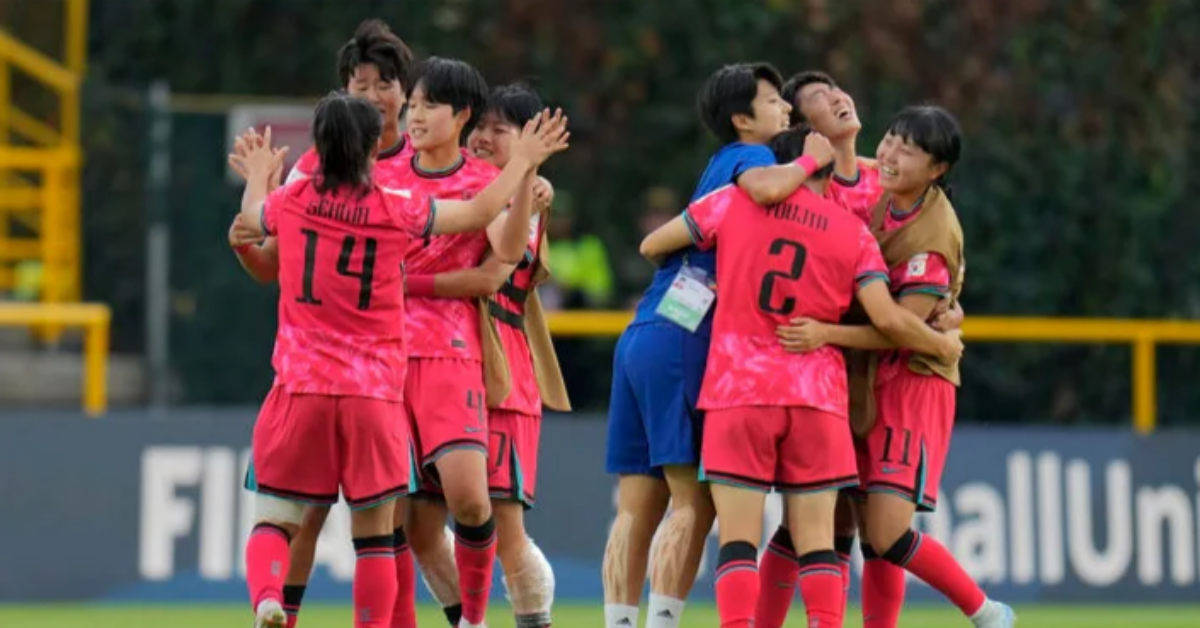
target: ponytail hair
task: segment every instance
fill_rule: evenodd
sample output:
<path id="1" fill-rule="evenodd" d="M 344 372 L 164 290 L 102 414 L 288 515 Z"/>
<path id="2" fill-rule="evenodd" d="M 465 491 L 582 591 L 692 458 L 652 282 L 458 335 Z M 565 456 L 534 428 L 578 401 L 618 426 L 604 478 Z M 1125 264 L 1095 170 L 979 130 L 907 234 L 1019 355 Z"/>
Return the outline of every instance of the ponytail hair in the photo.
<path id="1" fill-rule="evenodd" d="M 347 186 L 361 195 L 365 195 L 371 184 L 371 170 L 373 159 L 382 131 L 382 121 L 378 110 L 365 100 L 334 92 L 325 97 L 316 107 L 312 129 L 313 139 L 320 162 L 320 171 L 316 183 L 316 190 L 321 193 L 332 193 Z"/>

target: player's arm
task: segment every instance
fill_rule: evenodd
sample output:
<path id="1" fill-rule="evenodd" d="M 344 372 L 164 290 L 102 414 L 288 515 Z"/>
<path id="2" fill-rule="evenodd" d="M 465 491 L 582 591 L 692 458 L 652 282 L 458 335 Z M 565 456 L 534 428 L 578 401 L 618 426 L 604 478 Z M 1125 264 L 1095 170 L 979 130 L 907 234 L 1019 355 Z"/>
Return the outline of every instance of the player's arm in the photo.
<path id="1" fill-rule="evenodd" d="M 495 256 L 505 263 L 514 264 L 519 263 L 525 253 L 529 239 L 529 226 L 534 196 L 533 187 L 537 179 L 536 171 L 531 171 L 526 176 L 514 200 L 510 211 L 502 213 L 489 224 L 487 231 L 489 243 Z"/>
<path id="2" fill-rule="evenodd" d="M 567 120 L 559 109 L 552 117 L 547 110 L 529 121 L 512 148 L 512 157 L 499 176 L 478 195 L 467 201 L 451 201 L 441 200 L 436 202 L 432 228 L 433 234 L 445 234 L 484 229 L 498 216 L 505 205 L 517 194 L 529 173 L 533 172 L 552 155 L 568 148 L 569 133 L 566 129 Z M 528 216 L 526 212 L 523 238 L 527 238 Z"/>
<path id="3" fill-rule="evenodd" d="M 238 219 L 245 231 L 245 237 L 260 241 L 267 236 L 267 213 L 266 201 L 271 192 L 270 188 L 273 178 L 278 171 L 285 152 L 272 150 L 270 143 L 271 130 L 269 126 L 264 133 L 264 141 L 261 145 L 249 147 L 244 156 L 238 156 L 231 160 L 237 162 L 246 172 L 246 184 L 243 194 Z"/>
<path id="4" fill-rule="evenodd" d="M 956 299 L 952 305 L 948 304 L 949 299 L 945 298 L 938 302 L 938 305 L 934 312 L 934 319 L 932 324 L 934 328 L 943 331 L 961 329 L 965 315 L 960 303 Z"/>
<path id="5" fill-rule="evenodd" d="M 903 296 L 899 303 L 893 300 L 885 282 L 875 281 L 863 285 L 856 295 L 863 306 L 876 329 L 899 346 L 947 360 L 954 360 L 961 356 L 963 347 L 960 336 L 957 332 L 943 334 L 932 329 L 926 323 L 937 302 L 937 296 L 921 293 L 914 293 Z M 873 338 L 863 345 L 875 345 L 855 348 L 885 348 Z M 853 333 L 839 338 L 835 334 L 833 339 L 854 341 L 858 339 Z M 854 343 L 840 346 L 855 347 Z M 864 335 L 871 332 L 856 332 Z"/>
<path id="6" fill-rule="evenodd" d="M 783 201 L 797 190 L 814 173 L 833 161 L 835 153 L 828 139 L 816 133 L 810 133 L 806 139 L 803 156 L 791 163 L 757 167 L 744 171 L 737 179 L 737 185 L 742 189 L 759 205 L 769 205 Z"/>
<path id="7" fill-rule="evenodd" d="M 417 297 L 452 298 L 468 298 L 488 296 L 496 293 L 517 267 L 513 264 L 505 263 L 493 256 L 488 256 L 480 266 L 432 275 L 411 275 L 406 278 L 405 290 L 407 295 Z"/>
<path id="8" fill-rule="evenodd" d="M 686 248 L 694 244 L 693 234 L 683 213 L 658 228 L 646 236 L 641 243 L 639 249 L 640 254 L 657 265 L 663 257 Z"/>
<path id="9" fill-rule="evenodd" d="M 798 318 L 790 321 L 790 325 L 780 327 L 777 331 L 777 335 L 786 349 L 796 352 L 810 351 L 825 345 L 832 345 L 846 348 L 870 350 L 887 350 L 901 348 L 893 339 L 872 325 L 849 325 L 829 324 L 805 318 Z M 899 306 L 911 312 L 921 320 L 927 320 L 936 303 L 929 294 L 911 294 L 900 298 Z M 924 311 L 926 318 L 921 318 Z"/>

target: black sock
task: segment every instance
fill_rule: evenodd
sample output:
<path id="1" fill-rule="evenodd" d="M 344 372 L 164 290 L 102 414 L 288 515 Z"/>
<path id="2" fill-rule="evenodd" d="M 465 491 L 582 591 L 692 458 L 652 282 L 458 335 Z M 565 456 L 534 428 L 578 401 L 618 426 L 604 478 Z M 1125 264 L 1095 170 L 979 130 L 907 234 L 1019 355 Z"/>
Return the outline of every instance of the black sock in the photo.
<path id="1" fill-rule="evenodd" d="M 285 585 L 283 588 L 283 608 L 288 615 L 298 615 L 306 589 L 306 585 Z"/>
<path id="2" fill-rule="evenodd" d="M 915 532 L 910 529 L 903 534 L 883 555 L 884 559 L 900 567 L 904 567 L 910 558 L 913 550 L 918 538 Z"/>
<path id="3" fill-rule="evenodd" d="M 450 606 L 444 607 L 443 611 L 452 628 L 457 628 L 462 618 L 462 604 L 460 603 Z"/>

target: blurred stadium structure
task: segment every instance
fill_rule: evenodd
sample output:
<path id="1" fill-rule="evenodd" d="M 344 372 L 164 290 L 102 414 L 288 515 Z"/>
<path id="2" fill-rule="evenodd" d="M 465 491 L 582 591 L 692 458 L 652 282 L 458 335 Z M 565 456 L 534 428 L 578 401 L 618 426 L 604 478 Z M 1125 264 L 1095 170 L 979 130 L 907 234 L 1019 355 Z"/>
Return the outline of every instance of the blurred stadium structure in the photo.
<path id="1" fill-rule="evenodd" d="M 433 0 L 388 1 L 289 0 L 0 0 L 0 408 L 25 418 L 80 403 L 91 416 L 120 408 L 253 405 L 269 385 L 275 292 L 248 281 L 228 251 L 224 232 L 238 192 L 223 161 L 233 131 L 251 123 L 272 123 L 303 143 L 304 116 L 316 97 L 334 87 L 333 53 L 362 18 L 382 16 L 422 55 L 458 56 L 477 64 L 493 84 L 526 78 L 573 115 L 573 149 L 548 172 L 559 190 L 561 242 L 594 235 L 605 248 L 612 290 L 588 291 L 560 284 L 553 325 L 577 407 L 604 410 L 612 344 L 648 269 L 635 255 L 640 232 L 662 210 L 647 199 L 686 198 L 714 145 L 696 121 L 691 102 L 702 77 L 724 62 L 763 59 L 786 72 L 823 68 L 851 91 L 865 125 L 859 152 L 869 155 L 891 113 L 916 100 L 940 103 L 961 117 L 967 137 L 965 159 L 953 176 L 972 270 L 964 298 L 968 350 L 959 414 L 962 424 L 1108 426 L 1114 455 L 1152 441 L 1123 440 L 1130 425 L 1145 436 L 1159 426 L 1195 430 L 1200 420 L 1200 327 L 1199 178 L 1191 175 L 1200 154 L 1200 5 L 1186 1 L 1062 3 L 1033 0 L 853 2 L 762 0 Z M 1185 453 L 1149 471 L 1152 477 L 1192 496 L 1196 485 Z M 1068 448 L 1071 431 L 1056 431 L 1045 454 L 1113 465 L 1104 453 Z M 600 419 L 594 412 L 579 417 L 580 430 Z M 1194 541 L 1200 512 L 1186 519 Z"/>

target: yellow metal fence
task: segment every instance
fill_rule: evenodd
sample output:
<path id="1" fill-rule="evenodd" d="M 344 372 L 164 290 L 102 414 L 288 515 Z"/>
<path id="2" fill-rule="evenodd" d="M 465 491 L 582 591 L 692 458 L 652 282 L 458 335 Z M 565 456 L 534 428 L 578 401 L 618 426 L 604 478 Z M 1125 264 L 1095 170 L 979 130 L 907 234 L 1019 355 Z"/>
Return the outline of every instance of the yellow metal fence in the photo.
<path id="1" fill-rule="evenodd" d="M 1132 416 L 1134 430 L 1145 435 L 1155 430 L 1157 423 L 1156 347 L 1161 344 L 1200 344 L 1200 323 L 1164 320 L 1094 319 L 1014 317 L 978 317 L 968 316 L 964 324 L 964 340 L 969 345 L 974 342 L 1048 343 L 1069 344 L 1127 344 L 1133 348 L 1132 384 L 1133 398 Z M 612 337 L 620 334 L 632 318 L 632 311 L 570 311 L 553 313 L 548 317 L 552 333 L 560 337 Z"/>

